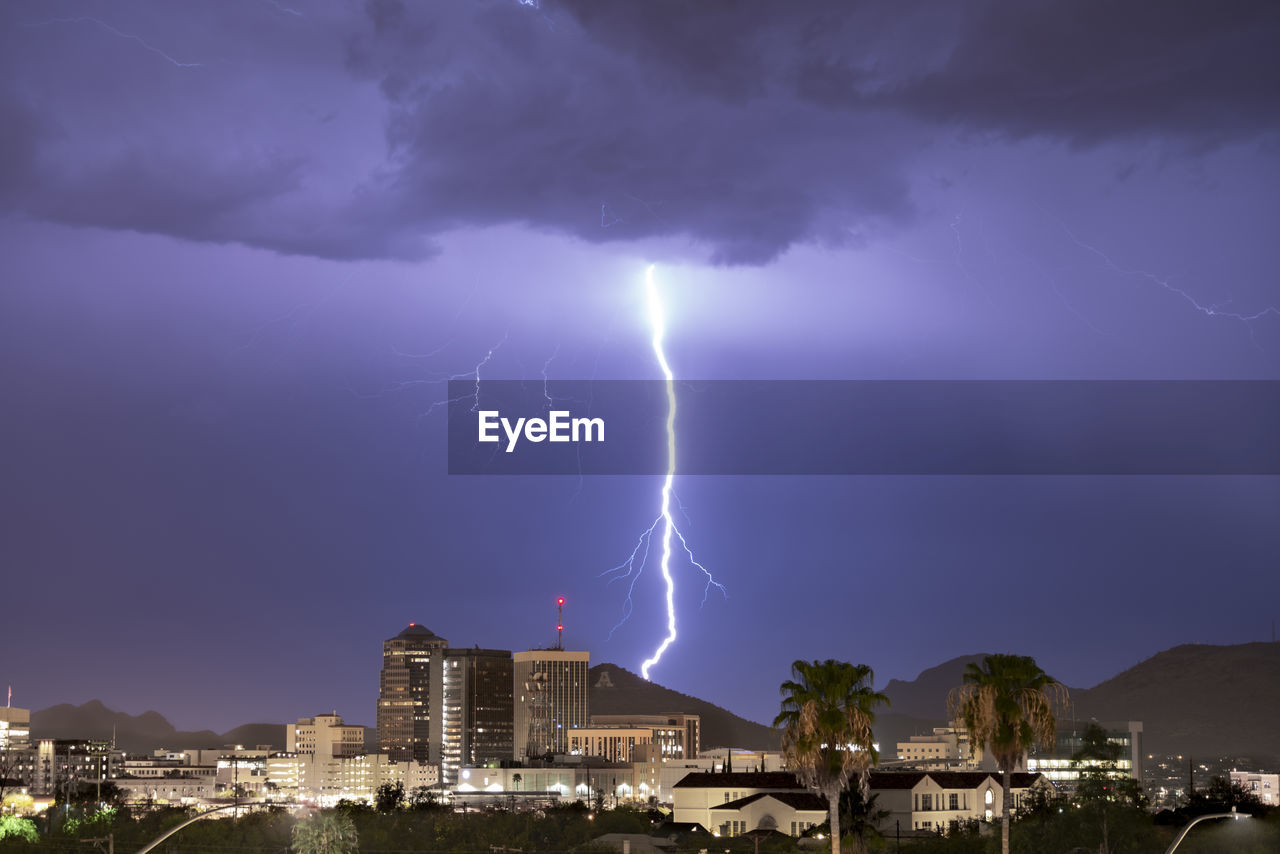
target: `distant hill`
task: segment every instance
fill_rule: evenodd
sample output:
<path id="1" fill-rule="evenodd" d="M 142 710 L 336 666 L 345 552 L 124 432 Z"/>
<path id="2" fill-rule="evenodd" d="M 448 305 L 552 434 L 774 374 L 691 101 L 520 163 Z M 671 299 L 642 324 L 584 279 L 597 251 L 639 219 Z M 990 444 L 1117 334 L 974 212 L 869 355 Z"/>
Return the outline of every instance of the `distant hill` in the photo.
<path id="1" fill-rule="evenodd" d="M 217 748 L 229 744 L 259 745 L 268 744 L 278 749 L 284 748 L 284 726 L 280 724 L 248 724 L 222 734 L 207 730 L 192 732 L 178 731 L 166 718 L 152 710 L 136 716 L 112 710 L 96 699 L 80 705 L 62 704 L 33 712 L 31 719 L 32 738 L 85 738 L 107 740 L 114 738 L 118 747 L 128 752 L 145 753 L 160 748 L 180 749 L 187 748 Z"/>
<path id="2" fill-rule="evenodd" d="M 1280 643 L 1253 643 L 1237 645 L 1182 645 L 1160 653 L 1089 690 L 1073 693 L 1077 716 L 1109 720 L 1142 720 L 1147 753 L 1189 753 L 1206 756 L 1230 755 L 1280 757 L 1280 730 L 1276 726 L 1276 710 L 1280 708 Z"/>
<path id="3" fill-rule="evenodd" d="M 780 744 L 779 734 L 770 727 L 740 717 L 716 705 L 653 683 L 615 664 L 603 663 L 590 668 L 589 702 L 591 714 L 698 714 L 701 719 L 701 740 L 703 749 L 735 747 L 759 750 L 777 750 Z"/>
<path id="4" fill-rule="evenodd" d="M 963 683 L 964 674 L 968 664 L 982 661 L 986 654 L 973 654 L 956 657 L 923 671 L 914 679 L 908 681 L 891 679 L 881 691 L 889 697 L 893 713 L 917 718 L 943 720 L 947 717 L 946 703 L 949 692 Z M 1074 697 L 1080 689 L 1069 688 L 1070 694 Z"/>
<path id="5" fill-rule="evenodd" d="M 981 661 L 984 656 L 980 653 L 953 658 L 941 664 L 923 671 L 913 680 L 907 681 L 891 679 L 881 691 L 889 698 L 891 713 L 927 720 L 946 720 L 946 699 L 949 692 L 962 683 L 964 671 L 969 663 Z"/>
<path id="6" fill-rule="evenodd" d="M 1159 653 L 1091 689 L 1071 688 L 1072 712 L 1076 719 L 1108 721 L 1142 720 L 1146 753 L 1189 753 L 1210 756 L 1280 757 L 1280 731 L 1274 727 L 1274 710 L 1280 707 L 1280 643 L 1253 643 L 1233 646 L 1184 645 Z M 924 671 L 914 680 L 891 680 L 882 690 L 892 700 L 891 712 L 878 715 L 876 733 L 883 750 L 901 738 L 899 733 L 914 726 L 920 734 L 945 721 L 947 692 L 961 683 L 966 663 L 981 660 L 982 654 L 957 657 Z"/>

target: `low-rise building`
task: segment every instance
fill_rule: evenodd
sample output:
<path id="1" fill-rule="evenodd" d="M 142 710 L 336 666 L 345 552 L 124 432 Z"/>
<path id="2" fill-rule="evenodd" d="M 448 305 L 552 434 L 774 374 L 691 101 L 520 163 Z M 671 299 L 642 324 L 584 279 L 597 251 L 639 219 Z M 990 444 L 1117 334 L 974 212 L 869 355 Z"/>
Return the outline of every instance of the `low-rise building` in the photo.
<path id="1" fill-rule="evenodd" d="M 85 739 L 40 739 L 29 759 L 29 776 L 26 780 L 33 794 L 54 795 L 63 787 L 80 782 L 90 782 L 106 780 L 116 776 L 116 768 L 123 760 L 123 754 L 112 747 L 109 741 Z"/>
<path id="2" fill-rule="evenodd" d="M 335 712 L 307 718 L 299 718 L 296 723 L 286 726 L 286 739 L 285 752 L 328 757 L 349 757 L 364 754 L 364 726 L 345 725 L 342 717 Z"/>
<path id="3" fill-rule="evenodd" d="M 1270 806 L 1280 805 L 1280 774 L 1255 772 L 1239 771 L 1232 769 L 1230 773 L 1230 779 L 1233 784 L 1239 785 L 1244 792 L 1256 796 L 1262 804 Z"/>
<path id="4" fill-rule="evenodd" d="M 30 745 L 30 711 L 26 709 L 13 707 L 0 707 L 0 751 L 6 751 L 12 749 L 23 749 Z"/>
<path id="5" fill-rule="evenodd" d="M 162 777 L 119 777 L 112 781 L 123 793 L 125 798 L 130 801 L 146 801 L 160 803 L 186 803 L 203 801 L 220 795 L 215 778 L 208 776 L 199 777 L 174 775 Z"/>
<path id="6" fill-rule="evenodd" d="M 711 826 L 707 829 L 717 836 L 726 837 L 740 836 L 753 830 L 773 830 L 795 837 L 802 835 L 805 831 L 828 820 L 828 800 L 810 791 L 756 793 L 720 806 L 712 806 L 709 811 Z"/>
<path id="7" fill-rule="evenodd" d="M 672 746 L 666 743 L 656 744 L 654 730 L 647 728 L 592 727 L 568 731 L 567 736 L 568 755 L 577 756 L 598 757 L 610 762 L 632 763 L 640 756 L 649 756 L 651 751 L 643 749 L 654 747 L 660 755 Z M 677 740 L 674 751 L 678 756 L 683 750 Z"/>
<path id="8" fill-rule="evenodd" d="M 994 770 L 994 764 L 989 761 L 984 763 L 984 754 L 982 750 L 972 751 L 966 728 L 957 723 L 944 727 L 934 727 L 930 735 L 914 735 L 896 745 L 896 761 L 892 765 L 913 770 Z"/>
<path id="9" fill-rule="evenodd" d="M 1061 789 L 1072 792 L 1079 783 L 1081 767 L 1098 766 L 1099 761 L 1074 759 L 1084 745 L 1084 735 L 1091 725 L 1101 726 L 1106 732 L 1107 741 L 1116 748 L 1119 755 L 1108 775 L 1142 781 L 1144 755 L 1142 751 L 1143 724 L 1139 721 L 1125 721 L 1111 722 L 1059 720 L 1057 724 L 1055 744 L 1051 750 L 1035 749 L 1026 757 L 1025 768 L 1029 773 L 1041 773 Z"/>
<path id="10" fill-rule="evenodd" d="M 877 807 L 889 811 L 886 826 L 892 827 L 897 821 L 902 829 L 948 832 L 969 821 L 998 820 L 1002 817 L 1003 799 L 1002 774 L 982 771 L 880 771 L 869 774 L 869 793 L 877 797 Z M 1042 775 L 1019 772 L 1011 775 L 1011 789 L 1013 808 L 1018 809 L 1032 790 L 1038 789 L 1049 795 L 1054 791 L 1053 785 Z"/>
<path id="11" fill-rule="evenodd" d="M 738 772 L 720 773 L 694 772 L 687 774 L 672 787 L 673 803 L 672 820 L 678 824 L 695 823 L 708 830 L 716 830 L 724 820 L 748 820 L 743 818 L 733 819 L 722 812 L 718 818 L 712 811 L 759 794 L 803 794 L 812 791 L 800 784 L 792 773 L 783 772 Z M 748 826 L 742 832 L 757 829 Z"/>
<path id="12" fill-rule="evenodd" d="M 268 790 L 267 760 L 270 754 L 267 748 L 236 748 L 225 751 L 215 762 L 216 771 L 215 778 L 218 792 L 227 797 L 241 797 L 264 798 Z"/>
<path id="13" fill-rule="evenodd" d="M 609 715 L 600 715 L 592 714 L 589 723 L 593 727 L 604 727 L 647 728 L 657 731 L 658 736 L 669 736 L 669 730 L 680 730 L 679 739 L 670 738 L 671 749 L 666 752 L 671 759 L 698 757 L 701 750 L 701 733 L 700 716 L 696 714 L 634 715 L 621 714 Z M 655 741 L 662 743 L 665 738 L 659 737 Z"/>

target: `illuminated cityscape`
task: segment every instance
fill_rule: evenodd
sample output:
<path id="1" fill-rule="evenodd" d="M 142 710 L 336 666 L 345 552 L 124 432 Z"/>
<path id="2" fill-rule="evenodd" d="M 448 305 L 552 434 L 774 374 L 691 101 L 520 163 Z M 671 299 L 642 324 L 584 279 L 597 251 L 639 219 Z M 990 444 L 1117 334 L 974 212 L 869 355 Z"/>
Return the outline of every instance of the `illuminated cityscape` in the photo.
<path id="1" fill-rule="evenodd" d="M 932 0 L 417 0 L 4 0 L 0 7 L 0 682 L 0 854 L 1275 854 L 1280 844 L 1280 1 Z"/>

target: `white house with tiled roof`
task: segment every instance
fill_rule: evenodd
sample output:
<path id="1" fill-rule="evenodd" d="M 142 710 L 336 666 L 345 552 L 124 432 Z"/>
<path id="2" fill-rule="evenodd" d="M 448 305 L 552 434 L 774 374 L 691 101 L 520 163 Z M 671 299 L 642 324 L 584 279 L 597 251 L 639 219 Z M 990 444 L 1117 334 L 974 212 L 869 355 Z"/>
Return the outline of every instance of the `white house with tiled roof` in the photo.
<path id="1" fill-rule="evenodd" d="M 870 794 L 877 797 L 876 807 L 891 812 L 881 826 L 892 828 L 896 820 L 902 829 L 948 832 L 964 822 L 975 820 L 997 820 L 1002 816 L 1003 791 L 1001 774 L 982 771 L 885 771 L 871 773 L 869 783 Z M 1011 790 L 1014 809 L 1019 808 L 1027 796 L 1037 788 L 1051 794 L 1053 786 L 1042 774 L 1014 773 L 1011 777 Z"/>
<path id="2" fill-rule="evenodd" d="M 795 837 L 812 827 L 828 820 L 828 802 L 822 797 L 809 791 L 797 792 L 764 792 L 751 795 L 709 810 L 712 825 L 706 829 L 721 836 L 738 836 L 753 830 L 774 830 Z"/>
<path id="3" fill-rule="evenodd" d="M 693 772 L 684 777 L 672 787 L 673 803 L 673 820 L 677 823 L 696 823 L 713 833 L 719 829 L 719 823 L 711 811 L 760 794 L 809 794 L 810 790 L 800 784 L 793 774 L 782 772 L 739 772 L 719 773 Z M 731 821 L 748 821 L 747 817 L 728 818 Z M 753 830 L 756 826 L 748 826 L 742 832 Z M 787 831 L 780 825 L 779 830 Z"/>

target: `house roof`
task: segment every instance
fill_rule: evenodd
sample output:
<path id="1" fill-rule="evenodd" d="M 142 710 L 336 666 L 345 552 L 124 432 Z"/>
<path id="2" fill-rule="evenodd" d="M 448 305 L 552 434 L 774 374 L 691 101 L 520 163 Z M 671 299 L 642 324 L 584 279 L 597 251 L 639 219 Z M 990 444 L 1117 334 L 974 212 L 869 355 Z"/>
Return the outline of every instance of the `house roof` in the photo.
<path id="1" fill-rule="evenodd" d="M 720 805 L 711 807 L 709 811 L 714 812 L 725 810 L 736 811 L 750 804 L 765 798 L 771 798 L 795 810 L 802 811 L 815 811 L 824 813 L 828 812 L 828 803 L 826 799 L 811 792 L 761 792 Z"/>
<path id="2" fill-rule="evenodd" d="M 739 787 L 753 789 L 767 789 L 807 791 L 806 787 L 802 786 L 793 774 L 785 772 L 744 772 L 712 773 L 693 771 L 675 784 L 673 788 L 726 788 Z"/>
<path id="3" fill-rule="evenodd" d="M 661 854 L 676 844 L 666 839 L 656 839 L 646 834 L 632 833 L 608 833 L 592 839 L 593 843 L 619 851 L 624 850 L 624 841 L 632 854 Z"/>
<path id="4" fill-rule="evenodd" d="M 1002 783 L 1002 775 L 994 772 L 977 771 L 885 771 L 870 773 L 869 788 L 873 790 L 889 790 L 912 789 L 926 777 L 930 778 L 942 789 L 973 789 L 979 787 L 990 777 L 997 785 Z M 1043 775 L 1019 772 L 1012 774 L 1010 782 L 1013 789 L 1021 789 L 1029 787 Z"/>

